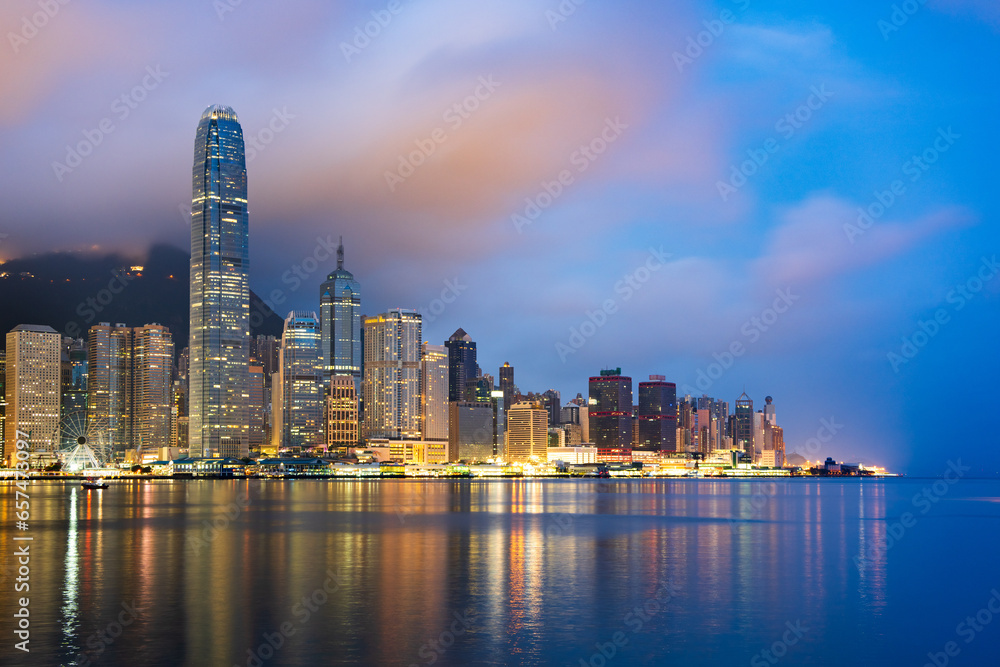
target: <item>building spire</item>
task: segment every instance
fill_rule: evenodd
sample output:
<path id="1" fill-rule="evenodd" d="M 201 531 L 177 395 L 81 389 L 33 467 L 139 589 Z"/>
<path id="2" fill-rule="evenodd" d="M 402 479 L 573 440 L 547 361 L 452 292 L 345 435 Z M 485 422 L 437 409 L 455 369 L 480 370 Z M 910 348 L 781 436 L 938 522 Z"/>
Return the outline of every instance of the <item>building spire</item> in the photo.
<path id="1" fill-rule="evenodd" d="M 342 271 L 344 262 L 344 252 L 343 239 L 342 234 L 339 239 L 339 244 L 337 252 L 337 269 Z"/>

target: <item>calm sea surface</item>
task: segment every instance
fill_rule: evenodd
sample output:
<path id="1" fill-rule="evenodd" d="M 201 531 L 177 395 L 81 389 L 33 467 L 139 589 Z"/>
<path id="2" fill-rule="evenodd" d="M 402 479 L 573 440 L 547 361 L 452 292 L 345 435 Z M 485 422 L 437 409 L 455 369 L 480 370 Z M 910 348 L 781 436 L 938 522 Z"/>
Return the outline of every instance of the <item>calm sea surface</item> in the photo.
<path id="1" fill-rule="evenodd" d="M 772 665 L 934 665 L 975 665 L 1000 665 L 1000 612 L 1000 591 L 1000 482 L 960 478 L 954 485 L 931 479 L 857 480 L 839 481 L 569 480 L 441 481 L 130 481 L 100 492 L 81 491 L 77 483 L 32 482 L 29 531 L 15 530 L 14 486 L 0 483 L 0 664 L 6 665 L 486 665 Z M 30 654 L 14 650 L 17 597 L 30 597 Z M 30 543 L 30 593 L 15 594 L 14 550 Z"/>

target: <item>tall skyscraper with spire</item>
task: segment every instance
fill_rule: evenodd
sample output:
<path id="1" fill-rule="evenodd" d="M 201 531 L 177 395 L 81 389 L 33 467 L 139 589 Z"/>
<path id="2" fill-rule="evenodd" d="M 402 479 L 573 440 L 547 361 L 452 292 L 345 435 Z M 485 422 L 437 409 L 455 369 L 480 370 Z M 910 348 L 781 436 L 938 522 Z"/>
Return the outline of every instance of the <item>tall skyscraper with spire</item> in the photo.
<path id="1" fill-rule="evenodd" d="M 190 286 L 189 447 L 191 457 L 205 456 L 215 451 L 224 456 L 245 457 L 249 451 L 249 264 L 247 178 L 243 133 L 236 112 L 228 106 L 212 105 L 203 112 L 196 131 L 193 168 Z"/>
<path id="2" fill-rule="evenodd" d="M 361 395 L 363 352 L 361 340 L 361 295 L 359 283 L 344 267 L 344 246 L 341 236 L 337 254 L 337 268 L 320 287 L 321 362 L 324 391 L 329 391 L 330 377 L 348 375 L 354 377 L 356 397 Z"/>

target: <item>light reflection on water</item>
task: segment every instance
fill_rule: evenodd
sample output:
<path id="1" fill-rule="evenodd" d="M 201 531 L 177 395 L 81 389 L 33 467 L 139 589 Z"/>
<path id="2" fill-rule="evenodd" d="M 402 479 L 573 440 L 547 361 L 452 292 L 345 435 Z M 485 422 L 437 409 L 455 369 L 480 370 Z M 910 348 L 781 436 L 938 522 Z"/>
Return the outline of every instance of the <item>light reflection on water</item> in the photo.
<path id="1" fill-rule="evenodd" d="M 872 662 L 934 650 L 968 611 L 953 591 L 960 579 L 970 601 L 1000 582 L 989 580 L 993 561 L 976 548 L 988 526 L 996 547 L 998 483 L 967 480 L 887 552 L 885 527 L 909 505 L 920 480 L 726 481 L 679 480 L 329 481 L 126 481 L 102 492 L 85 492 L 74 484 L 32 483 L 32 652 L 30 664 L 70 664 L 80 655 L 105 665 L 248 665 L 258 656 L 264 665 L 354 664 L 580 664 L 620 631 L 627 643 L 615 649 L 624 664 L 692 661 L 701 664 L 745 663 L 782 636 L 786 622 L 802 621 L 809 631 L 788 653 L 817 664 L 855 663 L 859 652 Z M 124 602 L 139 610 L 139 618 L 98 654 L 93 638 L 113 624 Z M 915 580 L 925 587 L 938 568 L 961 565 L 949 585 L 913 598 Z M 661 605 L 653 596 L 667 582 L 677 594 Z M 0 512 L 12 511 L 13 494 L 0 487 Z M 2 618 L 11 618 L 13 603 L 8 594 L 0 599 Z M 970 548 L 957 552 L 940 548 L 964 537 Z M 11 544 L 10 525 L 2 524 L 0 542 Z M 987 637 L 972 649 L 993 649 Z M 5 665 L 9 646 L 0 646 Z"/>

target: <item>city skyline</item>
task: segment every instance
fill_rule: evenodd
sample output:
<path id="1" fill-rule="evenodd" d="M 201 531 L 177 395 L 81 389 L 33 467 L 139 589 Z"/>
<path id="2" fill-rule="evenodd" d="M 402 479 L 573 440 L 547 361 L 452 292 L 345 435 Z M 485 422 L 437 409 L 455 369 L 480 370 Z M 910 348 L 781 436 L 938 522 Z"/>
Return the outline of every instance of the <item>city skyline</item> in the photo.
<path id="1" fill-rule="evenodd" d="M 533 2 L 485 3 L 473 11 L 451 2 L 406 3 L 363 49 L 352 43 L 374 10 L 291 2 L 279 27 L 247 2 L 220 12 L 207 3 L 104 18 L 101 3 L 67 6 L 30 40 L 6 51 L 11 88 L 0 131 L 11 158 L 0 257 L 7 259 L 50 249 L 142 252 L 154 240 L 185 247 L 191 114 L 218 100 L 241 110 L 255 207 L 250 286 L 262 295 L 281 291 L 279 311 L 316 310 L 314 295 L 334 265 L 340 235 L 350 249 L 350 267 L 364 284 L 367 316 L 400 306 L 424 313 L 424 340 L 440 342 L 461 325 L 482 348 L 480 364 L 491 372 L 507 360 L 518 367 L 519 385 L 575 396 L 595 369 L 620 365 L 635 377 L 662 373 L 684 392 L 735 399 L 745 386 L 756 401 L 767 393 L 781 401 L 789 444 L 815 436 L 826 418 L 843 424 L 835 444 L 846 459 L 875 459 L 894 468 L 931 473 L 954 441 L 979 442 L 975 424 L 924 423 L 922 410 L 942 387 L 967 386 L 974 414 L 990 409 L 997 362 L 982 334 L 996 325 L 992 256 L 996 241 L 988 174 L 976 167 L 996 150 L 996 135 L 985 132 L 997 94 L 970 74 L 996 48 L 997 10 L 971 1 L 925 6 L 905 24 L 882 34 L 889 7 L 766 10 L 740 1 L 651 7 L 636 2 L 621 12 L 587 3 L 566 17 Z M 439 127 L 446 136 L 425 164 L 403 166 Z M 215 70 L 179 45 L 199 35 L 211 47 Z M 985 447 L 963 451 L 981 473 L 996 474 L 995 462 Z M 607 146 L 592 160 L 579 150 L 600 138 Z M 0 14 L 19 26 L 23 13 L 11 4 Z M 938 53 L 924 47 L 940 41 L 964 46 Z M 164 39 L 137 43 L 153 24 Z M 959 369 L 983 368 L 971 384 Z M 115 51 L 137 54 L 133 62 L 115 60 Z M 441 49 L 461 55 L 440 64 Z M 724 9 L 734 20 L 717 26 Z"/>

